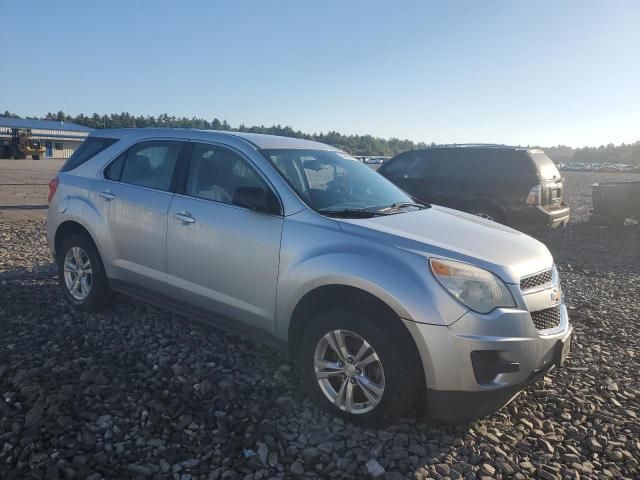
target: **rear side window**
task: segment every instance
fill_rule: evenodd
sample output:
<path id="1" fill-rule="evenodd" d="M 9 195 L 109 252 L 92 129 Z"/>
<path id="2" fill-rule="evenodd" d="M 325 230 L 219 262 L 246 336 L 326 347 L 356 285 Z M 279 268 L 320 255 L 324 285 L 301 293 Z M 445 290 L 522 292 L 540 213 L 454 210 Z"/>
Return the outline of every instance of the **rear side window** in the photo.
<path id="1" fill-rule="evenodd" d="M 69 171 L 81 165 L 116 142 L 117 142 L 117 139 L 96 137 L 88 137 L 63 165 L 60 171 L 64 172 Z M 56 150 L 58 144 L 56 142 Z"/>
<path id="2" fill-rule="evenodd" d="M 426 155 L 422 152 L 412 152 L 396 158 L 396 159 L 386 165 L 381 171 L 387 178 L 417 178 L 421 177 L 424 171 L 425 161 L 423 157 Z"/>
<path id="3" fill-rule="evenodd" d="M 118 157 L 105 169 L 104 174 L 107 179 L 124 183 L 166 191 L 170 190 L 173 175 L 182 144 L 181 142 L 169 141 L 153 141 L 138 144 L 129 149 L 126 153 Z"/>
<path id="4" fill-rule="evenodd" d="M 426 163 L 423 176 L 430 180 L 444 180 L 459 179 L 464 176 L 460 169 L 463 168 L 470 168 L 465 163 L 463 155 L 453 149 L 448 149 L 444 150 L 435 150 L 431 153 L 430 157 Z"/>
<path id="5" fill-rule="evenodd" d="M 475 148 L 462 147 L 445 149 L 435 152 L 433 162 L 429 162 L 426 173 L 427 177 L 437 180 L 452 179 L 468 183 L 489 182 L 511 182 L 521 180 L 535 174 L 531 163 L 521 153 L 511 149 L 493 148 Z"/>

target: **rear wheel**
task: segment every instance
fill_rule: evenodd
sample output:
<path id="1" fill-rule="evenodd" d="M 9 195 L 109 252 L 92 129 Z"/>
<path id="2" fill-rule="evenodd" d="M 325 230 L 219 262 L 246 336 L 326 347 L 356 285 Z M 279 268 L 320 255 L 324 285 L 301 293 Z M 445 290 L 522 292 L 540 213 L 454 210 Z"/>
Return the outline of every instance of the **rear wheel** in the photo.
<path id="1" fill-rule="evenodd" d="M 315 402 L 324 409 L 355 424 L 373 426 L 384 425 L 407 414 L 415 399 L 419 388 L 424 385 L 421 365 L 410 336 L 396 318 L 386 318 L 376 312 L 342 308 L 319 313 L 304 333 L 299 354 L 299 358 L 304 382 Z"/>
<path id="2" fill-rule="evenodd" d="M 65 295 L 69 302 L 76 308 L 86 311 L 95 311 L 104 305 L 110 296 L 108 283 L 100 257 L 93 242 L 84 235 L 74 234 L 63 241 L 60 249 L 57 253 L 58 268 L 60 281 Z"/>

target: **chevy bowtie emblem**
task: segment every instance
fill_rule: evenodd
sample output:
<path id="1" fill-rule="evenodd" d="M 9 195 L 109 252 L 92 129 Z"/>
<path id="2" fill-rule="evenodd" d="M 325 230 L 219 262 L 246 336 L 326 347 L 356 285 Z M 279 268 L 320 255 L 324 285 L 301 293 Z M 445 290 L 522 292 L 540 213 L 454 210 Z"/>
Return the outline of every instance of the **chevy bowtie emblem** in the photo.
<path id="1" fill-rule="evenodd" d="M 561 296 L 560 290 L 557 288 L 553 288 L 551 291 L 551 301 L 555 303 L 556 303 L 560 302 Z"/>

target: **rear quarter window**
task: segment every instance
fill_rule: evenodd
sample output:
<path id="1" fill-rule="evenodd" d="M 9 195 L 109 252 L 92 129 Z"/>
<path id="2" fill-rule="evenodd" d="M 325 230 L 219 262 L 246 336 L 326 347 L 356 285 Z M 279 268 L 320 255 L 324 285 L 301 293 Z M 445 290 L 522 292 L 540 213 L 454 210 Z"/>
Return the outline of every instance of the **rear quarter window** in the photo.
<path id="1" fill-rule="evenodd" d="M 97 137 L 88 137 L 75 151 L 63 165 L 60 171 L 64 172 L 69 171 L 83 164 L 90 159 L 110 146 L 117 142 L 117 139 Z"/>
<path id="2" fill-rule="evenodd" d="M 479 149 L 469 148 L 452 149 L 449 153 L 449 167 L 448 172 L 458 178 L 471 182 L 501 182 L 517 183 L 535 175 L 535 171 L 530 161 L 524 153 L 512 149 L 492 148 L 483 148 Z"/>

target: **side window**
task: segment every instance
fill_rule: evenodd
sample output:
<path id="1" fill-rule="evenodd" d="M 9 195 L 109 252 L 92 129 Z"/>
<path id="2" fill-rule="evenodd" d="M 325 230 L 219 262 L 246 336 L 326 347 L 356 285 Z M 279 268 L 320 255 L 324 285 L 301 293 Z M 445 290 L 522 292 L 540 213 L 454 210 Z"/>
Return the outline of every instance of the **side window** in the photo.
<path id="1" fill-rule="evenodd" d="M 165 191 L 169 191 L 173 174 L 182 143 L 175 141 L 150 141 L 135 145 L 109 165 L 105 172 L 105 178 L 131 184 Z"/>
<path id="2" fill-rule="evenodd" d="M 270 191 L 265 183 L 252 166 L 239 156 L 233 152 L 224 148 L 216 146 L 196 143 L 193 147 L 192 155 L 190 160 L 185 191 L 186 195 L 215 201 L 228 204 L 235 204 L 234 197 L 237 189 L 245 187 L 256 187 Z"/>
<path id="3" fill-rule="evenodd" d="M 465 168 L 461 169 L 464 173 L 465 177 L 474 182 L 489 182 L 500 181 L 507 182 L 516 181 L 526 176 L 528 172 L 526 172 L 527 162 L 525 161 L 511 150 L 496 148 L 486 148 L 488 149 L 473 150 L 469 151 L 465 160 Z"/>
<path id="4" fill-rule="evenodd" d="M 464 152 L 453 149 L 444 149 L 434 153 L 427 166 L 425 176 L 434 181 L 459 181 L 475 174 L 468 170 L 473 167 L 464 160 Z"/>
<path id="5" fill-rule="evenodd" d="M 415 152 L 417 153 L 408 153 L 390 163 L 384 170 L 385 177 L 394 178 L 400 178 L 411 179 L 420 178 L 424 172 L 425 163 L 426 161 L 421 153 Z"/>

